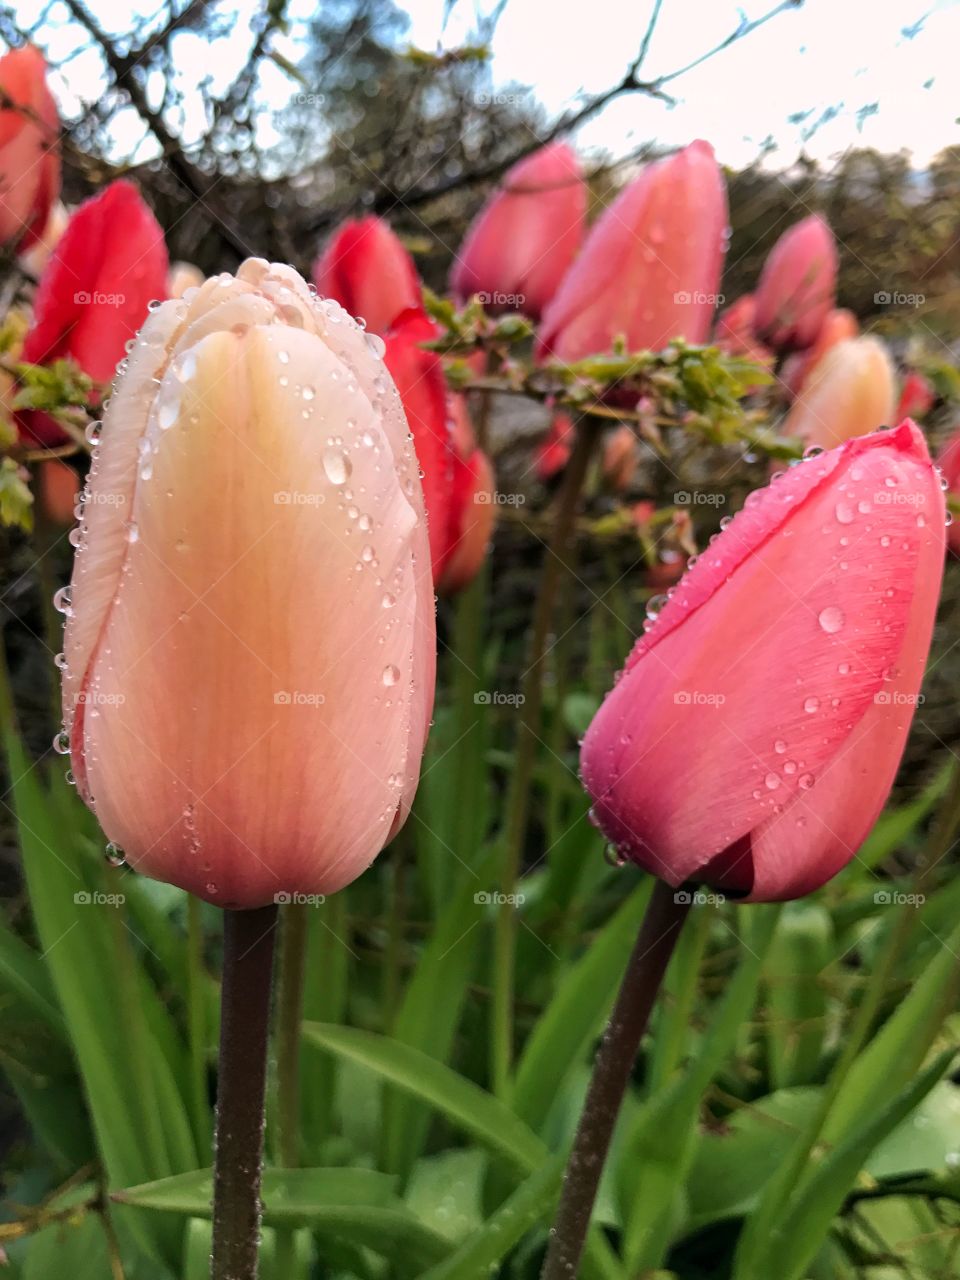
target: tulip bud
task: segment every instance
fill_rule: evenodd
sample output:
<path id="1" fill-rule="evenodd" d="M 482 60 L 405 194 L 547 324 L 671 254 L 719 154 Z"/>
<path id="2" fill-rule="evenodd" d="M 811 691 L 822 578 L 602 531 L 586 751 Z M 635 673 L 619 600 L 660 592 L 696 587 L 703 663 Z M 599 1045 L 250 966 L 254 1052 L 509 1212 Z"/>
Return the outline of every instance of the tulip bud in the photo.
<path id="1" fill-rule="evenodd" d="M 42 236 L 51 208 L 60 193 L 59 119 L 56 105 L 46 83 L 46 62 L 36 47 L 26 45 L 10 51 L 0 59 L 0 95 L 4 104 L 0 112 L 0 187 L 3 193 L 0 202 L 0 244 L 23 252 Z"/>
<path id="2" fill-rule="evenodd" d="M 69 464 L 52 457 L 41 462 L 37 469 L 37 491 L 38 507 L 45 520 L 54 527 L 66 528 L 73 524 L 80 486 L 76 472 Z"/>
<path id="3" fill-rule="evenodd" d="M 592 227 L 583 249 L 545 309 L 538 339 L 538 354 L 569 362 L 610 351 L 620 337 L 630 350 L 660 350 L 674 338 L 683 337 L 694 344 L 706 341 L 715 307 L 725 249 L 727 205 L 724 181 L 709 144 L 698 140 L 669 158 L 647 166 L 618 196 Z"/>
<path id="4" fill-rule="evenodd" d="M 923 417 L 929 412 L 936 400 L 936 390 L 923 374 L 915 370 L 910 370 L 904 379 L 896 413 L 898 417 Z"/>
<path id="5" fill-rule="evenodd" d="M 166 296 L 173 299 L 181 298 L 188 288 L 199 288 L 203 283 L 205 279 L 204 273 L 196 266 L 189 262 L 180 261 L 171 264 L 167 277 Z"/>
<path id="6" fill-rule="evenodd" d="M 765 262 L 755 296 L 756 305 L 755 328 L 757 336 L 777 349 L 806 348 L 814 342 L 827 315 L 834 304 L 838 263 L 836 246 L 832 232 L 824 219 L 818 215 L 811 215 L 788 229 L 779 239 Z"/>
<path id="7" fill-rule="evenodd" d="M 476 447 L 461 397 L 450 395 L 439 355 L 423 346 L 439 336 L 439 328 L 420 310 L 404 312 L 387 335 L 384 359 L 401 397 L 421 470 L 428 521 L 432 571 L 438 589 L 453 591 L 473 577 L 484 556 L 493 521 L 492 501 L 487 512 L 473 509 L 485 505 L 479 495 L 490 471 L 488 462 Z M 459 566 L 449 568 L 456 554 Z"/>
<path id="8" fill-rule="evenodd" d="M 901 756 L 924 672 L 939 592 L 945 539 L 943 495 L 921 433 L 909 420 L 894 431 L 858 438 L 796 466 L 755 495 L 684 576 L 637 645 L 586 734 L 580 763 L 596 821 L 622 854 L 673 885 L 695 880 L 758 901 L 791 899 L 813 891 L 853 858 L 886 801 Z"/>
<path id="9" fill-rule="evenodd" d="M 788 416 L 784 427 L 785 433 L 800 437 L 807 445 L 829 448 L 855 436 L 864 435 L 892 422 L 896 402 L 894 369 L 884 344 L 876 338 L 863 337 L 842 341 L 832 348 L 811 373 Z"/>
<path id="10" fill-rule="evenodd" d="M 578 158 L 566 144 L 556 141 L 522 160 L 507 173 L 502 185 L 488 201 L 470 227 L 451 272 L 450 288 L 461 303 L 478 293 L 486 309 L 494 314 L 515 309 L 537 320 L 578 252 L 584 235 L 587 195 Z"/>
<path id="11" fill-rule="evenodd" d="M 774 354 L 757 339 L 754 333 L 755 300 L 752 294 L 742 296 L 717 316 L 714 332 L 713 342 L 723 351 L 732 356 L 741 356 L 768 370 L 772 370 L 775 362 Z"/>
<path id="12" fill-rule="evenodd" d="M 60 600 L 67 613 L 63 699 L 66 735 L 80 792 L 132 866 L 223 906 L 254 907 L 297 893 L 333 892 L 359 875 L 406 819 L 415 789 L 433 700 L 435 649 L 433 594 L 421 488 L 402 408 L 372 339 L 334 302 L 317 301 L 293 269 L 251 258 L 236 274 L 210 278 L 191 298 L 166 302 L 149 317 L 112 396 L 93 461 L 71 588 Z"/>
<path id="13" fill-rule="evenodd" d="M 369 331 L 383 337 L 401 313 L 408 309 L 421 307 L 421 286 L 416 268 L 410 255 L 387 223 L 374 215 L 357 220 L 348 220 L 337 229 L 313 267 L 313 281 L 321 296 L 335 299 L 353 316 L 363 319 Z"/>
<path id="14" fill-rule="evenodd" d="M 43 274 L 36 294 L 33 323 L 23 345 L 23 361 L 43 365 L 62 358 L 72 358 L 96 383 L 110 383 L 129 343 L 146 317 L 150 301 L 164 297 L 168 261 L 163 231 L 131 182 L 117 180 L 76 210 Z M 66 438 L 59 425 L 46 414 L 29 410 L 18 417 L 24 434 L 44 444 L 59 444 Z"/>
<path id="15" fill-rule="evenodd" d="M 604 480 L 610 490 L 616 493 L 622 493 L 628 488 L 636 473 L 639 463 L 636 435 L 632 429 L 624 424 L 616 428 L 608 434 L 604 442 L 602 469 Z"/>
<path id="16" fill-rule="evenodd" d="M 562 471 L 566 466 L 572 451 L 575 433 L 573 423 L 568 414 L 557 412 L 552 419 L 547 434 L 537 446 L 534 457 L 535 470 L 541 483 L 547 483 Z"/>
<path id="17" fill-rule="evenodd" d="M 853 313 L 844 309 L 835 309 L 828 313 L 812 346 L 806 350 L 792 354 L 784 363 L 778 377 L 790 396 L 796 397 L 803 388 L 811 374 L 828 352 L 841 342 L 859 336 L 859 325 Z M 897 422 L 910 414 L 897 412 L 896 417 Z"/>

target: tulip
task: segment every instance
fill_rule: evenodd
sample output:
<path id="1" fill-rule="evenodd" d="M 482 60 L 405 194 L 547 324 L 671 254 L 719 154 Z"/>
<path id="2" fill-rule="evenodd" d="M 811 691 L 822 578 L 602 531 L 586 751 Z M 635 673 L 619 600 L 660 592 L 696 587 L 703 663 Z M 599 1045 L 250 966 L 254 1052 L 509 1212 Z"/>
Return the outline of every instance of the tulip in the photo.
<path id="1" fill-rule="evenodd" d="M 938 462 L 947 485 L 949 496 L 955 500 L 960 500 L 960 430 L 951 436 L 939 455 Z M 960 556 L 960 521 L 954 520 L 948 528 L 948 543 L 953 554 Z"/>
<path id="2" fill-rule="evenodd" d="M 400 394 L 420 465 L 428 522 L 432 572 L 439 590 L 454 591 L 473 577 L 483 559 L 492 527 L 493 513 L 491 470 L 488 461 L 476 447 L 461 397 L 453 397 L 448 390 L 440 356 L 423 346 L 440 335 L 438 327 L 420 309 L 405 312 L 386 336 L 384 359 Z"/>
<path id="3" fill-rule="evenodd" d="M 901 756 L 924 670 L 940 586 L 945 534 L 943 496 L 921 432 L 909 420 L 894 431 L 857 438 L 797 466 L 753 497 L 687 573 L 631 654 L 586 734 L 580 762 L 596 820 L 621 853 L 675 886 L 693 879 L 759 901 L 790 899 L 818 888 L 854 857 L 885 802 Z"/>
<path id="4" fill-rule="evenodd" d="M 347 221 L 334 233 L 325 250 L 313 265 L 313 281 L 321 296 L 336 299 L 353 316 L 364 319 L 368 330 L 382 337 L 403 311 L 421 306 L 421 287 L 416 268 L 410 255 L 386 222 L 374 215 Z"/>
<path id="5" fill-rule="evenodd" d="M 805 351 L 793 353 L 785 360 L 778 379 L 791 397 L 797 397 L 813 371 L 817 367 L 828 352 L 841 342 L 859 336 L 859 325 L 853 313 L 844 309 L 835 309 L 828 314 L 813 345 Z M 907 413 L 897 413 L 896 421 L 911 415 Z"/>
<path id="6" fill-rule="evenodd" d="M 786 420 L 784 432 L 800 437 L 809 445 L 830 448 L 852 437 L 866 434 L 893 421 L 896 399 L 894 369 L 886 348 L 880 340 L 870 337 L 861 337 L 840 342 L 829 351 L 807 379 Z"/>
<path id="7" fill-rule="evenodd" d="M 755 312 L 755 300 L 752 294 L 742 296 L 717 316 L 713 338 L 713 342 L 723 351 L 732 356 L 741 356 L 767 370 L 772 370 L 775 362 L 774 354 L 757 339 L 753 331 Z M 758 387 L 749 387 L 748 391 L 756 391 Z"/>
<path id="8" fill-rule="evenodd" d="M 898 417 L 923 417 L 929 412 L 936 400 L 936 391 L 928 379 L 921 373 L 915 370 L 910 370 L 904 379 L 896 412 Z"/>
<path id="9" fill-rule="evenodd" d="M 518 310 L 535 319 L 539 318 L 574 259 L 582 243 L 585 227 L 587 192 L 577 156 L 566 144 L 556 141 L 522 160 L 507 173 L 502 185 L 488 201 L 470 227 L 451 272 L 450 288 L 461 304 L 476 293 L 489 311 Z"/>
<path id="10" fill-rule="evenodd" d="M 69 222 L 70 214 L 63 203 L 58 200 L 52 206 L 41 234 L 28 249 L 19 255 L 20 263 L 26 272 L 35 279 L 39 279 L 64 233 Z"/>
<path id="11" fill-rule="evenodd" d="M 59 119 L 56 105 L 46 83 L 46 64 L 38 49 L 28 45 L 10 51 L 0 59 L 0 92 L 4 105 L 0 112 L 0 244 L 23 251 L 42 236 L 51 208 L 60 192 Z"/>
<path id="12" fill-rule="evenodd" d="M 538 339 L 538 353 L 569 362 L 591 355 L 611 352 L 617 338 L 623 338 L 630 350 L 659 350 L 681 335 L 694 344 L 707 341 L 724 257 L 727 205 L 724 181 L 710 145 L 698 140 L 671 157 L 648 166 L 618 196 L 592 227 L 583 249 L 545 309 Z"/>
<path id="13" fill-rule="evenodd" d="M 777 349 L 806 348 L 813 343 L 834 303 L 838 262 L 834 237 L 826 221 L 818 215 L 811 215 L 788 229 L 779 239 L 765 262 L 755 296 L 756 305 L 755 328 L 757 336 Z"/>
<path id="14" fill-rule="evenodd" d="M 65 528 L 73 524 L 80 485 L 76 471 L 68 464 L 56 458 L 41 461 L 37 469 L 37 495 L 39 508 L 47 522 L 52 526 Z"/>
<path id="15" fill-rule="evenodd" d="M 415 791 L 433 700 L 435 645 L 433 596 L 422 494 L 400 402 L 371 340 L 335 302 L 317 301 L 293 269 L 252 258 L 235 275 L 212 277 L 190 299 L 166 301 L 147 319 L 107 409 L 92 467 L 71 587 L 65 599 L 64 736 L 80 792 L 132 866 L 223 906 L 246 908 L 272 903 L 278 893 L 328 893 L 356 878 L 403 823 Z"/>
<path id="16" fill-rule="evenodd" d="M 616 493 L 622 493 L 628 488 L 636 473 L 639 463 L 636 435 L 632 429 L 625 424 L 616 428 L 608 434 L 604 442 L 602 468 L 604 480 L 610 490 Z"/>
<path id="17" fill-rule="evenodd" d="M 167 277 L 166 290 L 166 296 L 173 299 L 180 298 L 190 288 L 199 288 L 203 283 L 205 279 L 204 273 L 196 266 L 189 262 L 179 261 L 171 264 Z"/>
<path id="18" fill-rule="evenodd" d="M 119 179 L 82 205 L 73 216 L 41 278 L 36 297 L 33 324 L 24 342 L 23 361 L 43 365 L 62 358 L 72 358 L 96 383 L 109 384 L 124 353 L 145 318 L 151 301 L 164 297 L 168 261 L 162 230 L 133 184 Z M 45 444 L 57 444 L 65 439 L 61 427 L 46 414 L 30 410 L 19 417 L 24 434 Z"/>

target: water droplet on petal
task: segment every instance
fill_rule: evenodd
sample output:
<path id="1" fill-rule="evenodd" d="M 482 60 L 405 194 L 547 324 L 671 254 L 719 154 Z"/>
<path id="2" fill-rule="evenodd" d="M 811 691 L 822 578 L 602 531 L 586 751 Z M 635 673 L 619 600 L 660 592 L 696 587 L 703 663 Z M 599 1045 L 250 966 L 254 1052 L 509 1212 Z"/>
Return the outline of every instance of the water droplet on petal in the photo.
<path id="1" fill-rule="evenodd" d="M 831 606 L 822 610 L 818 617 L 819 624 L 822 630 L 829 634 L 834 634 L 840 631 L 844 625 L 845 617 L 841 609 L 835 606 Z"/>

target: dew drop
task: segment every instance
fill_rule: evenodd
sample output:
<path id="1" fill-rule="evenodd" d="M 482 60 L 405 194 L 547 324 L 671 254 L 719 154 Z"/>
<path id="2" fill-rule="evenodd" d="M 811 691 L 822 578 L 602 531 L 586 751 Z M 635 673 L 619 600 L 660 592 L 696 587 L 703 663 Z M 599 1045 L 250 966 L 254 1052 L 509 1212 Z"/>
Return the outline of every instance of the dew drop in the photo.
<path id="1" fill-rule="evenodd" d="M 56 753 L 60 755 L 66 755 L 70 753 L 70 737 L 66 730 L 62 730 L 53 738 L 53 748 Z"/>
<path id="2" fill-rule="evenodd" d="M 341 450 L 334 448 L 327 448 L 323 455 L 323 466 L 328 479 L 333 485 L 338 486 L 345 484 L 352 470 L 352 466 L 345 454 Z"/>
<path id="3" fill-rule="evenodd" d="M 853 510 L 847 502 L 837 502 L 835 509 L 835 515 L 838 522 L 842 524 L 849 524 L 853 522 L 854 518 L 854 514 Z"/>
<path id="4" fill-rule="evenodd" d="M 400 679 L 400 671 L 396 666 L 391 664 L 385 667 L 382 674 L 382 682 L 385 686 L 390 687 L 396 685 Z"/>
<path id="5" fill-rule="evenodd" d="M 105 857 L 110 866 L 119 867 L 124 866 L 126 862 L 123 849 L 116 842 L 109 842 L 105 848 Z"/>
<path id="6" fill-rule="evenodd" d="M 820 703 L 818 698 L 814 696 L 810 696 L 804 701 L 803 708 L 806 713 L 811 714 L 815 713 L 819 709 Z"/>
<path id="7" fill-rule="evenodd" d="M 841 630 L 846 619 L 841 609 L 835 606 L 831 606 L 822 610 L 817 619 L 822 630 L 829 634 L 835 634 Z"/>

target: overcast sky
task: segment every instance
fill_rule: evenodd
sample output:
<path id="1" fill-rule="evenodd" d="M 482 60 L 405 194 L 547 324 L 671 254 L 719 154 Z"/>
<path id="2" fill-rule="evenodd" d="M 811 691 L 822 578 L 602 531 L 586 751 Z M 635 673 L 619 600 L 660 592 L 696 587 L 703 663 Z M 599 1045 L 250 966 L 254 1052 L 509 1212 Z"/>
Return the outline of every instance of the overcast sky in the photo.
<path id="1" fill-rule="evenodd" d="M 767 163 L 787 168 L 802 151 L 824 161 L 858 144 L 885 150 L 910 149 L 919 167 L 944 146 L 960 141 L 956 64 L 960 45 L 960 0 L 807 0 L 801 8 L 788 10 L 669 87 L 679 100 L 674 108 L 636 94 L 612 104 L 580 132 L 580 146 L 621 154 L 646 141 L 682 145 L 698 135 L 710 139 L 723 163 L 739 167 L 758 157 L 769 138 L 777 145 Z M 527 85 L 552 115 L 576 103 L 579 94 L 598 91 L 618 81 L 643 37 L 652 6 L 641 0 L 508 0 L 492 44 L 492 73 L 497 86 Z M 768 11 L 776 0 L 665 0 L 644 71 L 648 79 L 680 68 L 728 36 L 745 15 L 752 20 Z M 176 58 L 187 85 L 209 75 L 213 90 L 225 87 L 244 63 L 249 40 L 249 18 L 258 0 L 236 0 L 236 33 L 212 54 L 208 44 L 189 32 L 176 37 Z M 444 26 L 447 0 L 407 0 L 399 6 L 411 16 L 410 41 L 423 49 L 454 48 L 468 37 L 477 11 L 495 0 L 458 0 Z M 97 57 L 93 52 L 74 58 L 54 85 L 66 104 L 98 96 Z M 277 38 L 277 49 L 295 61 L 302 21 L 315 12 L 318 0 L 290 0 L 291 35 Z M 88 0 L 107 30 L 129 31 L 130 0 Z M 276 66 L 266 65 L 262 85 L 268 101 L 279 108 L 297 88 Z M 54 57 L 64 57 L 75 46 L 76 28 L 56 23 L 41 33 Z M 132 111 L 117 126 L 118 148 L 128 154 L 145 132 Z M 205 129 L 196 96 L 190 122 L 198 137 Z M 36 0 L 19 0 L 26 18 Z"/>

